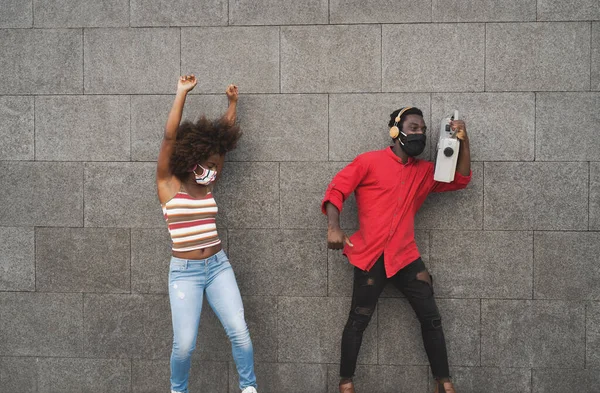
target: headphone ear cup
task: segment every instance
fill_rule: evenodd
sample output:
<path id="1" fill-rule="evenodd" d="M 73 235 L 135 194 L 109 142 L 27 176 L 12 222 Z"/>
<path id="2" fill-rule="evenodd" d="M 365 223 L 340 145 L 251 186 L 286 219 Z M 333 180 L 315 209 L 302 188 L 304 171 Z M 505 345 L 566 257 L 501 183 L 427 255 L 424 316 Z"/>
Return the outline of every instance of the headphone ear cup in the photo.
<path id="1" fill-rule="evenodd" d="M 396 126 L 394 126 L 390 128 L 390 136 L 392 139 L 396 139 L 399 135 L 399 128 Z"/>

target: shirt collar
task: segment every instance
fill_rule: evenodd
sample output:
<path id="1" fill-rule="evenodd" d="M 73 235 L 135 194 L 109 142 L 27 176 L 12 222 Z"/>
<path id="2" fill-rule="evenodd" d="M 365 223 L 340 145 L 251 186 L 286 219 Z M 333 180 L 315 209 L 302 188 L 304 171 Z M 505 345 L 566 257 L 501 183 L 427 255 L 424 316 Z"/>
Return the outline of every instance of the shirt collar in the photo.
<path id="1" fill-rule="evenodd" d="M 402 159 L 393 152 L 392 147 L 394 146 L 389 146 L 385 149 L 384 150 L 386 155 L 395 161 L 405 166 L 411 165 L 415 160 L 415 158 L 409 156 L 406 164 L 402 164 Z"/>

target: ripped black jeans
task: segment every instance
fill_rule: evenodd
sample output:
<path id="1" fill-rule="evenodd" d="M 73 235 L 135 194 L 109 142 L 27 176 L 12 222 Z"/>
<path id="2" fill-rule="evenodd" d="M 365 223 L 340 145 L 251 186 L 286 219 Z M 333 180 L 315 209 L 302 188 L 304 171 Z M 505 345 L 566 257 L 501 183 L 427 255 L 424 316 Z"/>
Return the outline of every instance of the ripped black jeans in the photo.
<path id="1" fill-rule="evenodd" d="M 386 276 L 382 255 L 369 272 L 354 268 L 354 278 L 352 304 L 348 320 L 343 331 L 341 351 L 340 377 L 344 379 L 353 377 L 364 331 L 368 324 L 374 311 L 379 297 L 387 282 L 391 281 L 406 297 L 420 322 L 424 346 L 428 357 L 433 375 L 437 378 L 444 378 L 449 377 L 449 370 L 446 345 L 439 312 L 434 297 L 433 288 L 431 278 L 421 258 L 415 260 L 389 279 Z"/>

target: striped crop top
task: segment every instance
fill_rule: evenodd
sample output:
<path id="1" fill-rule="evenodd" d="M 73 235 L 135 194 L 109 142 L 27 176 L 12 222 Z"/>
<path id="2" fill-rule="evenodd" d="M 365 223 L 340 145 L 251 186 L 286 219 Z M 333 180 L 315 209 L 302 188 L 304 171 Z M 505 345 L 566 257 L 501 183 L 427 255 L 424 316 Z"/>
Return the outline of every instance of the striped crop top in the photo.
<path id="1" fill-rule="evenodd" d="M 172 247 L 173 251 L 182 252 L 207 248 L 221 243 L 216 228 L 216 217 L 218 210 L 215 200 L 211 192 L 201 199 L 196 199 L 186 193 L 180 191 L 173 198 L 163 205 L 163 212 L 173 243 Z"/>

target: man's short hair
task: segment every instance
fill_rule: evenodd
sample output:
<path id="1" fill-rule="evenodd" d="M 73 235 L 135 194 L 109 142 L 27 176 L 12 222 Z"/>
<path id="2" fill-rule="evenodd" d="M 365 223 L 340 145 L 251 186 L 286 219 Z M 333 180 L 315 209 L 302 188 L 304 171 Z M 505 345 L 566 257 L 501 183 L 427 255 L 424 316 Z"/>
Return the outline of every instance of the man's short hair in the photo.
<path id="1" fill-rule="evenodd" d="M 407 115 L 415 114 L 420 116 L 423 117 L 423 114 L 421 110 L 415 107 L 412 107 L 404 112 L 401 117 L 398 127 L 401 131 L 402 130 L 403 124 L 405 119 Z M 398 115 L 403 108 L 401 108 L 397 110 L 390 114 L 390 120 L 388 124 L 389 127 L 392 127 L 394 125 L 396 116 Z"/>

